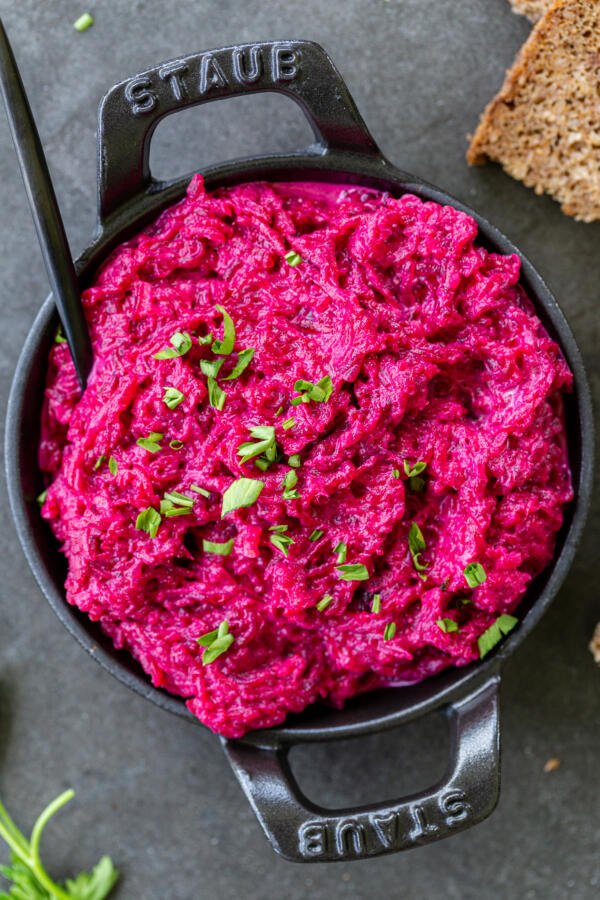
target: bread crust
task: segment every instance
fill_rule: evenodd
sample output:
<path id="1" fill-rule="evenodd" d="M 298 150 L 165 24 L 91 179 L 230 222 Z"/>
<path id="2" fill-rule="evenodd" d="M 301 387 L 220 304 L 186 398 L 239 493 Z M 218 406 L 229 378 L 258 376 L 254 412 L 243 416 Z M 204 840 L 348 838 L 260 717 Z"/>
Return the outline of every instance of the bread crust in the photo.
<path id="1" fill-rule="evenodd" d="M 551 6 L 553 0 L 509 0 L 512 6 L 514 11 L 529 18 L 533 22 L 537 22 Z"/>
<path id="2" fill-rule="evenodd" d="M 556 0 L 538 23 L 507 74 L 502 88 L 484 110 L 467 152 L 467 161 L 474 166 L 491 160 L 500 163 L 509 174 L 540 193 L 548 193 L 559 201 L 565 213 L 583 221 L 600 220 L 600 0 Z"/>

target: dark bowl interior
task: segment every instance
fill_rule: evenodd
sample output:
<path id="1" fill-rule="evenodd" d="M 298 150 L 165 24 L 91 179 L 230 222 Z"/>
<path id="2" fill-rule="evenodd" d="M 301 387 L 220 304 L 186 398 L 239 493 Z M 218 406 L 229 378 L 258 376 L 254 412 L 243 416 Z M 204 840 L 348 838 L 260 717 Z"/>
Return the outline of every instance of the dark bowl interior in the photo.
<path id="1" fill-rule="evenodd" d="M 541 278 L 522 254 L 522 282 L 546 328 L 560 346 L 575 376 L 574 392 L 566 398 L 565 411 L 575 498 L 567 509 L 557 543 L 554 563 L 532 583 L 520 607 L 521 626 L 484 662 L 446 671 L 416 685 L 382 690 L 354 698 L 338 711 L 317 703 L 299 715 L 289 716 L 284 726 L 249 736 L 248 740 L 267 743 L 283 740 L 313 740 L 357 734 L 397 724 L 450 701 L 497 671 L 501 662 L 517 647 L 548 606 L 569 569 L 583 525 L 589 501 L 592 473 L 593 425 L 589 391 L 580 353 L 563 315 Z M 128 653 L 116 650 L 97 624 L 65 601 L 64 584 L 67 564 L 50 529 L 41 518 L 35 498 L 44 487 L 37 460 L 40 415 L 48 354 L 58 322 L 52 299 L 48 298 L 32 327 L 15 373 L 7 415 L 6 452 L 9 492 L 17 529 L 29 563 L 44 593 L 62 622 L 93 656 L 123 682 L 162 707 L 197 722 L 180 699 L 152 686 L 147 675 Z M 517 249 L 489 223 L 448 195 L 394 168 L 382 159 L 351 159 L 348 154 L 332 154 L 320 158 L 280 157 L 232 163 L 205 172 L 207 188 L 253 180 L 311 180 L 362 184 L 399 195 L 410 192 L 429 200 L 452 205 L 474 216 L 480 228 L 480 244 L 501 253 L 518 253 Z M 181 179 L 143 196 L 126 207 L 104 228 L 78 262 L 83 285 L 90 280 L 99 264 L 116 245 L 139 230 L 159 212 L 182 196 L 188 179 Z"/>

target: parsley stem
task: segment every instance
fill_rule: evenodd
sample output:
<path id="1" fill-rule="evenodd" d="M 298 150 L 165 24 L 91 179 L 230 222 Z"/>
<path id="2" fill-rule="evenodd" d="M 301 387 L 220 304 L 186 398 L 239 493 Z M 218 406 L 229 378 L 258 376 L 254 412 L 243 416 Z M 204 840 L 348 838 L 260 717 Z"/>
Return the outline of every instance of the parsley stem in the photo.
<path id="1" fill-rule="evenodd" d="M 36 821 L 32 830 L 30 842 L 31 867 L 36 877 L 45 888 L 59 900 L 69 900 L 69 895 L 58 886 L 46 873 L 41 862 L 39 851 L 39 846 L 43 830 L 50 819 L 65 805 L 74 797 L 73 789 L 68 789 L 52 801 L 42 812 Z"/>
<path id="2" fill-rule="evenodd" d="M 0 800 L 0 823 L 4 825 L 4 827 L 12 836 L 14 840 L 26 854 L 29 850 L 28 843 L 25 837 L 15 824 L 8 813 L 2 802 Z"/>

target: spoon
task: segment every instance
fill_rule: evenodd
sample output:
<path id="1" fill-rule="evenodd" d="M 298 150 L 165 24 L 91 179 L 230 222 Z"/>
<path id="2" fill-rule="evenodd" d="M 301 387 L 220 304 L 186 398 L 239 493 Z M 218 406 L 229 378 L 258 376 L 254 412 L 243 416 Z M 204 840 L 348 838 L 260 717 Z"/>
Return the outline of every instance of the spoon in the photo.
<path id="1" fill-rule="evenodd" d="M 0 19 L 0 88 L 8 116 L 12 136 L 50 284 L 81 387 L 84 388 L 93 362 L 92 348 L 88 328 L 80 298 L 79 284 L 43 149 L 21 78 L 7 35 Z"/>

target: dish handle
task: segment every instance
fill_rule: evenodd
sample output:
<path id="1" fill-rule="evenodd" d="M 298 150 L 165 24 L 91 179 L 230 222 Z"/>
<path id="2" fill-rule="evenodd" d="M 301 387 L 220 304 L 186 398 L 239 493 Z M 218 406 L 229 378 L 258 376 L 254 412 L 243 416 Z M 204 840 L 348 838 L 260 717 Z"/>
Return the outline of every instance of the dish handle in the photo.
<path id="1" fill-rule="evenodd" d="M 362 859 L 402 850 L 435 841 L 472 826 L 487 817 L 495 807 L 499 791 L 499 741 L 498 678 L 494 677 L 476 692 L 445 707 L 450 719 L 452 736 L 449 767 L 443 779 L 431 788 L 402 799 L 353 809 L 329 810 L 312 803 L 302 793 L 291 771 L 288 761 L 289 744 L 273 747 L 260 747 L 244 741 L 223 740 L 225 750 L 236 775 L 253 808 L 272 847 L 286 859 L 299 862 Z"/>
<path id="2" fill-rule="evenodd" d="M 100 221 L 104 221 L 123 204 L 141 193 L 159 189 L 166 185 L 152 178 L 149 165 L 150 140 L 157 124 L 166 116 L 181 109 L 228 97 L 268 91 L 283 93 L 299 104 L 312 127 L 317 143 L 300 154 L 325 154 L 331 150 L 351 152 L 381 158 L 381 154 L 334 63 L 322 47 L 312 41 L 296 40 L 292 41 L 271 41 L 237 45 L 203 52 L 166 62 L 115 85 L 104 97 L 99 108 L 98 137 L 98 184 Z"/>

